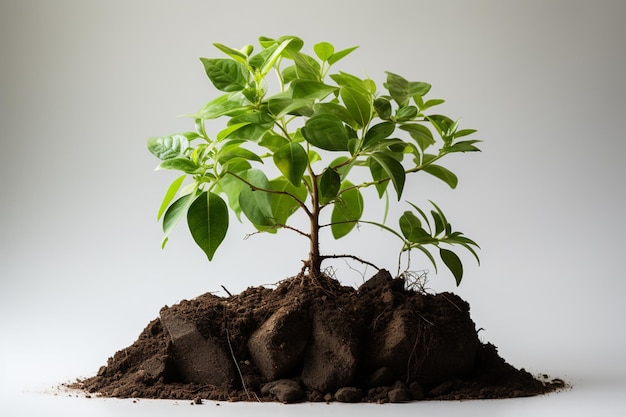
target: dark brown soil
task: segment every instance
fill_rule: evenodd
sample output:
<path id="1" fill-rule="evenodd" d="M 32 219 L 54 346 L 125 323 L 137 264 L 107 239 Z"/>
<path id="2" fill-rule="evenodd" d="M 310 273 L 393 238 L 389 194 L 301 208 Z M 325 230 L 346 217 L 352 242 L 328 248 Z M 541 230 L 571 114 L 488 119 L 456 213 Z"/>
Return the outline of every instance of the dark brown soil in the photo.
<path id="1" fill-rule="evenodd" d="M 161 310 L 158 318 L 150 322 L 132 345 L 114 354 L 95 376 L 77 382 L 71 386 L 106 397 L 180 399 L 199 402 L 203 399 L 238 401 L 281 401 L 401 402 L 419 400 L 455 400 L 516 397 L 540 395 L 565 387 L 562 380 L 534 376 L 505 362 L 499 355 L 495 346 L 480 342 L 466 302 L 452 293 L 430 294 L 413 289 L 401 278 L 394 279 L 385 271 L 381 271 L 357 289 L 342 286 L 335 280 L 326 278 L 304 283 L 299 277 L 287 280 L 274 289 L 261 287 L 249 288 L 240 294 L 224 298 L 208 293 Z"/>

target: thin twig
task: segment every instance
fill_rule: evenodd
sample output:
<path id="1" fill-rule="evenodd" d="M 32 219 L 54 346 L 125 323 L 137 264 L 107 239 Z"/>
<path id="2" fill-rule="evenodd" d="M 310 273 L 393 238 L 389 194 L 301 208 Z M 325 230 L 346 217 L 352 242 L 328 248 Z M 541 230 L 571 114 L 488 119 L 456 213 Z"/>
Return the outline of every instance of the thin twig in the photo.
<path id="1" fill-rule="evenodd" d="M 299 234 L 309 239 L 311 238 L 310 234 L 304 232 L 294 227 L 284 224 L 280 224 L 276 223 L 271 226 L 271 229 L 278 229 L 282 228 L 290 230 Z M 254 231 L 256 232 L 249 233 L 244 236 L 244 240 L 246 240 L 254 235 L 263 233 L 263 231 Z"/>
<path id="2" fill-rule="evenodd" d="M 221 285 L 222 289 L 228 294 L 228 296 L 232 297 L 232 295 L 224 285 Z"/>
<path id="3" fill-rule="evenodd" d="M 345 254 L 341 255 L 328 255 L 320 256 L 321 260 L 328 259 L 349 258 L 370 266 L 377 270 L 378 271 L 380 271 L 380 268 L 373 264 L 360 258 L 353 255 Z"/>

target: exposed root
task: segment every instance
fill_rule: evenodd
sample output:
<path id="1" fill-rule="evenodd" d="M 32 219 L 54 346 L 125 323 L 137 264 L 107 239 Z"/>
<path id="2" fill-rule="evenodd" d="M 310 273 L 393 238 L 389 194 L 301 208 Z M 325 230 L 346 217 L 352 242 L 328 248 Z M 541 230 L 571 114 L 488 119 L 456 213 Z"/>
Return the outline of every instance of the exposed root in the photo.
<path id="1" fill-rule="evenodd" d="M 248 399 L 251 400 L 251 396 L 247 388 L 244 377 L 235 355 L 234 350 L 232 346 L 229 329 L 228 326 L 228 322 L 226 312 L 226 308 L 224 308 L 224 324 L 226 335 L 227 342 L 231 355 L 233 361 L 238 372 L 241 381 L 242 387 Z M 258 396 L 257 399 L 258 401 Z"/>
<path id="2" fill-rule="evenodd" d="M 456 304 L 450 299 L 444 293 L 439 294 L 445 299 L 452 305 L 460 312 L 463 312 L 463 310 Z"/>
<path id="3" fill-rule="evenodd" d="M 398 276 L 405 280 L 405 289 L 409 290 L 424 294 L 428 293 L 427 285 L 428 281 L 428 270 L 412 271 L 406 270 Z"/>

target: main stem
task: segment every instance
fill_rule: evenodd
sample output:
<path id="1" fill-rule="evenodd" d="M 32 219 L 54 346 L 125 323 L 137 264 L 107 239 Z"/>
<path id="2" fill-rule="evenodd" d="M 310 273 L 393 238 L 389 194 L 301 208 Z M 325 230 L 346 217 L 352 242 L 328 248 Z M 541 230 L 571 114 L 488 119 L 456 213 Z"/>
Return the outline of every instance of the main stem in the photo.
<path id="1" fill-rule="evenodd" d="M 317 176 L 310 169 L 311 180 L 312 178 L 311 199 L 312 203 L 310 215 L 310 248 L 308 264 L 309 270 L 309 277 L 315 279 L 321 274 L 321 265 L 322 259 L 320 255 L 319 240 L 319 228 L 320 230 L 319 217 L 320 211 L 319 196 L 317 180 Z"/>

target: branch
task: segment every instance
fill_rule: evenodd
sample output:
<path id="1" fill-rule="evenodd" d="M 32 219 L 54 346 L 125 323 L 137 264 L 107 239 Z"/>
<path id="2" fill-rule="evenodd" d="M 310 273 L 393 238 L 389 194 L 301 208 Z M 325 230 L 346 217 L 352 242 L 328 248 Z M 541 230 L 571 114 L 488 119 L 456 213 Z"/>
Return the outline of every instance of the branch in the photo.
<path id="1" fill-rule="evenodd" d="M 309 239 L 311 238 L 310 234 L 304 232 L 298 229 L 288 225 L 284 224 L 277 224 L 272 227 L 279 228 L 284 228 L 290 230 L 299 234 Z"/>
<path id="2" fill-rule="evenodd" d="M 363 182 L 341 190 L 337 195 L 338 196 L 347 191 L 352 189 L 365 188 L 375 185 L 384 183 L 391 180 L 389 177 L 378 180 L 366 182 Z M 405 170 L 405 175 L 418 172 L 423 170 L 427 166 L 432 164 L 439 159 L 443 157 L 447 153 L 443 153 L 438 155 L 424 164 L 421 164 L 412 168 Z M 334 167 L 335 169 L 343 165 L 349 161 L 345 161 L 344 164 L 341 164 L 336 167 Z"/>
<path id="3" fill-rule="evenodd" d="M 345 188 L 341 190 L 337 193 L 337 197 L 341 195 L 343 193 L 350 190 L 354 189 L 365 188 L 374 185 L 381 184 L 387 182 L 391 180 L 392 179 L 388 177 L 380 180 L 365 182 L 348 187 Z"/>
<path id="4" fill-rule="evenodd" d="M 271 226 L 269 226 L 270 229 L 274 229 L 283 228 L 290 230 L 299 234 L 309 239 L 311 238 L 310 234 L 304 232 L 294 227 L 284 224 L 275 224 Z M 264 233 L 261 231 L 257 230 L 257 231 L 250 233 L 245 236 L 244 240 L 249 238 L 250 237 L 260 233 Z"/>
<path id="5" fill-rule="evenodd" d="M 229 174 L 233 176 L 248 186 L 254 191 L 258 191 L 265 192 L 271 194 L 279 194 L 286 195 L 292 198 L 307 214 L 311 218 L 312 214 L 308 207 L 305 204 L 305 203 L 291 193 L 284 191 L 265 189 L 254 185 L 241 176 L 231 171 L 226 171 L 225 174 Z"/>
<path id="6" fill-rule="evenodd" d="M 291 137 L 285 126 L 283 126 L 283 123 L 287 123 L 284 120 L 284 116 L 280 118 L 282 123 L 279 123 L 279 121 L 275 119 L 275 123 L 274 123 L 283 133 L 288 139 L 290 141 L 291 141 Z"/>
<path id="7" fill-rule="evenodd" d="M 359 219 L 361 220 L 349 220 L 337 222 L 330 223 L 318 226 L 321 228 L 331 226 L 334 224 L 340 224 L 363 223 L 379 227 L 389 232 L 399 238 L 403 243 L 408 243 L 398 232 L 388 226 L 377 222 L 365 220 Z"/>
<path id="8" fill-rule="evenodd" d="M 344 254 L 342 255 L 327 255 L 321 256 L 319 257 L 323 260 L 328 259 L 349 258 L 355 260 L 364 264 L 372 267 L 378 271 L 380 271 L 380 268 L 373 264 L 360 258 L 353 255 Z"/>

